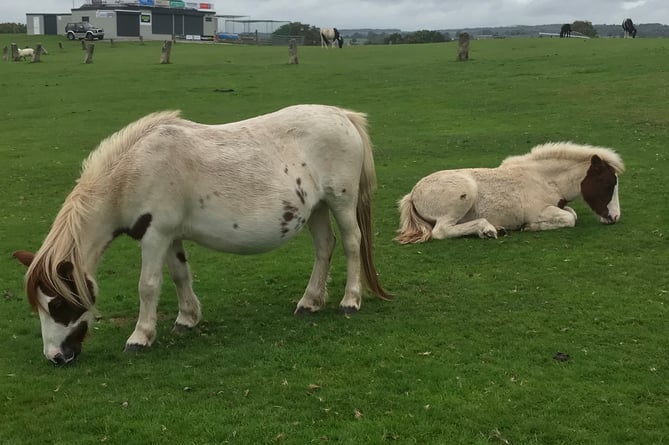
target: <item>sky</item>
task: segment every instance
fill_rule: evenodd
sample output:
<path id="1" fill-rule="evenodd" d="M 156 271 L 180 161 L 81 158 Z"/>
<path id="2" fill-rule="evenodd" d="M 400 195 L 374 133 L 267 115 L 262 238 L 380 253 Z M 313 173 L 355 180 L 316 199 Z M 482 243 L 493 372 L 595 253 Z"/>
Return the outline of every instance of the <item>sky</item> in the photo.
<path id="1" fill-rule="evenodd" d="M 461 29 L 483 27 L 572 23 L 576 20 L 590 21 L 594 24 L 620 24 L 627 16 L 637 23 L 656 23 L 669 24 L 669 0 L 475 0 L 471 1 L 463 0 L 202 0 L 213 4 L 217 14 L 241 15 L 250 20 L 276 20 L 298 22 L 319 27 L 336 27 L 342 29 L 369 28 L 382 29 L 399 29 L 404 31 L 448 29 Z M 26 23 L 26 13 L 67 13 L 73 7 L 77 8 L 86 2 L 82 0 L 0 0 L 0 22 Z M 110 4 L 123 0 L 106 0 Z"/>

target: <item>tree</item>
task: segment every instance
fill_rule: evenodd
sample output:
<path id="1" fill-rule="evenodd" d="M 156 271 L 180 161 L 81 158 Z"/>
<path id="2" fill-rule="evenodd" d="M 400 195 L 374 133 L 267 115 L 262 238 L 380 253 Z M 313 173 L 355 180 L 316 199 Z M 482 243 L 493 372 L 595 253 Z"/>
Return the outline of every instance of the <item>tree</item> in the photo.
<path id="1" fill-rule="evenodd" d="M 572 25 L 572 31 L 577 32 L 589 37 L 597 37 L 597 32 L 593 25 L 590 21 L 574 21 Z"/>
<path id="2" fill-rule="evenodd" d="M 300 36 L 304 37 L 304 45 L 320 45 L 320 31 L 317 27 L 307 24 L 303 24 L 299 22 L 290 22 L 290 23 L 283 25 L 273 32 L 274 35 L 289 36 Z"/>
<path id="3" fill-rule="evenodd" d="M 27 33 L 27 28 L 25 24 L 17 23 L 0 23 L 0 34 L 6 33 L 23 34 Z"/>

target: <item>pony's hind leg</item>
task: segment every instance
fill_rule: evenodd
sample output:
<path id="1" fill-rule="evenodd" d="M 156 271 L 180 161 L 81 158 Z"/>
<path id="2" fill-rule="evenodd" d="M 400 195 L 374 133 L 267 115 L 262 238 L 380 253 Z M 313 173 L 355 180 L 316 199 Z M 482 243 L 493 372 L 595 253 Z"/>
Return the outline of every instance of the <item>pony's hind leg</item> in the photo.
<path id="1" fill-rule="evenodd" d="M 361 252 L 360 254 L 362 234 L 356 218 L 356 210 L 354 206 L 349 207 L 351 208 L 336 212 L 333 212 L 341 233 L 343 246 L 347 260 L 347 275 L 346 286 L 344 296 L 340 303 L 340 311 L 345 314 L 357 312 L 360 308 L 361 304 Z"/>
<path id="2" fill-rule="evenodd" d="M 199 322 L 201 318 L 201 310 L 200 303 L 192 288 L 192 276 L 189 265 L 187 261 L 183 244 L 181 240 L 174 240 L 166 255 L 166 263 L 172 279 L 175 285 L 179 304 L 179 313 L 174 325 L 173 332 L 178 333 L 186 329 L 195 327 Z"/>
<path id="3" fill-rule="evenodd" d="M 330 221 L 329 210 L 326 206 L 322 205 L 315 209 L 312 213 L 307 223 L 312 236 L 313 243 L 315 250 L 315 259 L 310 279 L 303 296 L 298 303 L 295 312 L 296 314 L 316 312 L 324 306 L 327 298 L 327 282 L 330 266 L 331 257 L 335 244 L 335 238 Z"/>
<path id="4" fill-rule="evenodd" d="M 498 231 L 486 218 L 480 218 L 478 219 L 459 224 L 455 224 L 449 219 L 438 219 L 432 231 L 432 238 L 437 239 L 453 238 L 471 235 L 476 235 L 482 238 L 497 238 Z"/>

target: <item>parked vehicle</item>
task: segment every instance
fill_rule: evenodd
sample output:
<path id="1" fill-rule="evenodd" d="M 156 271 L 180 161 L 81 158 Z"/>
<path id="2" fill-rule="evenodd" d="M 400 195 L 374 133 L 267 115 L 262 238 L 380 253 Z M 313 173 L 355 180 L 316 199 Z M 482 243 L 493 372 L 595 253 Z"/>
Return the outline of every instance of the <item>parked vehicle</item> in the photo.
<path id="1" fill-rule="evenodd" d="M 97 39 L 102 40 L 104 37 L 104 31 L 102 28 L 98 28 L 94 26 L 88 22 L 73 22 L 71 23 L 67 23 L 65 30 L 66 37 L 70 40 L 81 39 L 92 40 Z"/>

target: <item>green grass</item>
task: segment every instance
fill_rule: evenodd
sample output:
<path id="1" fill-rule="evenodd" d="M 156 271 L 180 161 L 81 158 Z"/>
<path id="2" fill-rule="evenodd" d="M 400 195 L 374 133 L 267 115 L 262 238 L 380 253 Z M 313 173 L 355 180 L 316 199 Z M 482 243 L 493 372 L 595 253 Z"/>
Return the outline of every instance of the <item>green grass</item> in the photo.
<path id="1" fill-rule="evenodd" d="M 667 227 L 669 112 L 669 39 L 518 39 L 473 41 L 469 63 L 457 63 L 455 43 L 411 46 L 363 46 L 334 51 L 299 47 L 300 65 L 288 65 L 288 48 L 176 44 L 170 65 L 159 65 L 160 43 L 97 42 L 93 64 L 85 65 L 79 43 L 65 42 L 61 52 L 54 37 L 39 38 L 49 51 L 41 63 L 0 63 L 0 177 L 4 208 L 0 216 L 0 334 L 0 443 L 304 444 L 308 443 L 531 444 L 665 444 L 669 442 L 669 362 L 667 355 L 669 289 Z M 310 318 L 291 315 L 309 277 L 313 253 L 307 232 L 276 252 L 244 258 L 187 246 L 204 312 L 201 326 L 181 338 L 169 333 L 178 308 L 170 284 L 165 284 L 160 306 L 159 337 L 149 352 L 134 355 L 121 352 L 136 320 L 140 252 L 134 240 L 120 239 L 111 245 L 98 269 L 100 316 L 76 363 L 55 369 L 43 359 L 39 323 L 22 296 L 23 267 L 10 257 L 15 249 L 37 249 L 78 174 L 82 159 L 106 136 L 143 115 L 161 109 L 179 108 L 187 118 L 212 123 L 238 120 L 297 103 L 325 103 L 368 112 L 375 146 L 379 187 L 374 202 L 376 264 L 383 285 L 397 296 L 390 304 L 368 297 L 357 315 L 345 318 L 335 313 L 346 280 L 341 246 L 334 255 L 328 309 Z M 392 241 L 398 222 L 396 203 L 420 178 L 437 169 L 497 165 L 506 157 L 554 139 L 614 147 L 622 154 L 628 169 L 621 179 L 622 220 L 614 226 L 602 226 L 581 201 L 573 205 L 580 217 L 575 228 L 541 233 L 515 232 L 500 240 L 458 239 L 401 247 Z M 1 35 L 0 45 L 39 43 L 35 37 Z M 552 358 L 558 351 L 571 355 L 565 363 Z"/>

